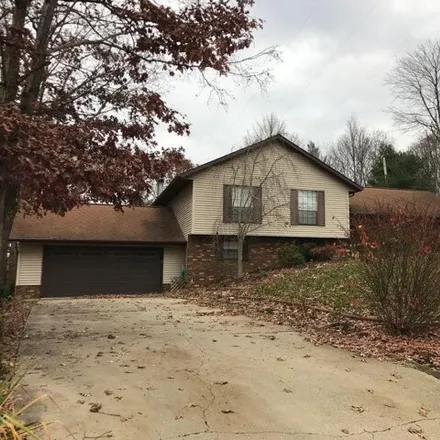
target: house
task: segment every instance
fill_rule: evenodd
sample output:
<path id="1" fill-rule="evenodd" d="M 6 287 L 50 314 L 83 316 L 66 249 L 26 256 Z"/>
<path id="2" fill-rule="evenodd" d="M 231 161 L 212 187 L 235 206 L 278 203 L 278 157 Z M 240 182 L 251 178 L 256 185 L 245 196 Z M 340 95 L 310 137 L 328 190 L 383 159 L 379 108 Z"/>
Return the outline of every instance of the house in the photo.
<path id="1" fill-rule="evenodd" d="M 273 267 L 277 263 L 276 252 L 281 246 L 298 241 L 322 241 L 346 238 L 349 227 L 349 197 L 363 188 L 282 136 L 277 135 L 199 166 L 176 177 L 157 198 L 151 207 L 127 208 L 121 213 L 106 205 L 91 205 L 72 210 L 62 217 L 51 214 L 41 217 L 17 217 L 10 239 L 19 243 L 19 252 L 17 272 L 17 292 L 24 294 L 50 296 L 69 296 L 85 294 L 142 293 L 162 290 L 185 269 L 196 284 L 207 284 L 235 271 L 238 249 L 236 238 L 238 227 L 246 226 L 246 237 L 243 258 L 246 271 Z"/>
<path id="2" fill-rule="evenodd" d="M 402 189 L 385 188 L 365 187 L 362 192 L 357 192 L 350 199 L 350 211 L 352 223 L 354 223 L 365 220 L 374 216 L 380 216 L 396 212 L 397 209 L 405 209 L 418 212 L 428 212 L 440 217 L 440 197 L 429 191 Z"/>

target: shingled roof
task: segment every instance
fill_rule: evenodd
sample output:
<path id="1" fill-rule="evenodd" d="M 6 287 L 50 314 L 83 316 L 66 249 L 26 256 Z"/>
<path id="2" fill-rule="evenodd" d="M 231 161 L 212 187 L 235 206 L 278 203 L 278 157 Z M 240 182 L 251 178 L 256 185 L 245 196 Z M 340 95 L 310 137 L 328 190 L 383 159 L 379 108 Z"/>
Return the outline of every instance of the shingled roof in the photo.
<path id="1" fill-rule="evenodd" d="M 433 212 L 434 213 L 440 215 L 440 197 L 433 193 L 428 191 L 395 189 L 387 188 L 378 188 L 366 187 L 364 190 L 353 195 L 350 199 L 350 211 L 354 214 L 373 214 L 390 212 L 397 207 L 416 209 Z"/>
<path id="2" fill-rule="evenodd" d="M 145 243 L 185 243 L 185 239 L 173 213 L 170 208 L 153 206 L 130 208 L 124 208 L 123 212 L 117 211 L 110 205 L 100 205 L 88 205 L 72 210 L 61 216 L 50 213 L 42 216 L 24 216 L 20 213 L 14 221 L 10 239 L 17 241 L 71 241 L 94 242 Z"/>

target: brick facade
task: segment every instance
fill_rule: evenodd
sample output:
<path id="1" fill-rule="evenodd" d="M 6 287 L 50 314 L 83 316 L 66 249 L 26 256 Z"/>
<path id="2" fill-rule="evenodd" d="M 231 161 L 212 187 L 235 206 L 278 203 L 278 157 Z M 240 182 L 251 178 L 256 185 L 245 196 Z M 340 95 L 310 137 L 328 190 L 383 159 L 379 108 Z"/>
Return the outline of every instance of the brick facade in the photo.
<path id="1" fill-rule="evenodd" d="M 17 285 L 19 286 L 15 286 L 15 296 L 19 297 L 22 299 L 36 299 L 41 297 L 41 286 L 39 285 Z"/>
<path id="2" fill-rule="evenodd" d="M 222 260 L 217 258 L 216 253 L 216 237 L 203 235 L 191 235 L 188 237 L 187 252 L 187 268 L 191 279 L 197 285 L 206 285 L 220 281 L 224 279 L 235 275 L 237 271 L 237 262 L 233 260 Z M 248 237 L 248 261 L 243 261 L 243 268 L 244 272 L 249 272 L 274 268 L 278 267 L 277 250 L 290 244 L 311 241 L 317 242 L 319 240 L 273 237 Z"/>

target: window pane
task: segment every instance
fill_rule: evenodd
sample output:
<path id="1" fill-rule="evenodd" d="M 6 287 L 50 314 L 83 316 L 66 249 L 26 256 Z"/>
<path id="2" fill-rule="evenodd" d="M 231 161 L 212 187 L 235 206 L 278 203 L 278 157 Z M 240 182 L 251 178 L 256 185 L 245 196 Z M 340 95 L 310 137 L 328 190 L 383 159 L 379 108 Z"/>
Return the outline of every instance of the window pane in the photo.
<path id="1" fill-rule="evenodd" d="M 233 207 L 239 207 L 248 208 L 252 206 L 252 188 L 244 186 L 234 186 L 232 189 L 232 201 Z"/>
<path id="2" fill-rule="evenodd" d="M 299 223 L 301 224 L 312 225 L 316 225 L 317 223 L 317 212 L 315 211 L 310 211 L 300 210 L 299 213 Z"/>
<path id="3" fill-rule="evenodd" d="M 310 211 L 317 211 L 318 207 L 318 201 L 317 192 L 315 191 L 308 191 L 300 190 L 298 193 L 298 205 L 299 210 Z"/>
<path id="4" fill-rule="evenodd" d="M 238 248 L 238 242 L 236 241 L 224 241 L 223 244 L 223 249 L 237 250 Z"/>
<path id="5" fill-rule="evenodd" d="M 226 240 L 222 242 L 222 258 L 226 260 L 236 260 L 238 257 L 238 242 L 234 240 Z"/>
<path id="6" fill-rule="evenodd" d="M 245 223 L 247 222 L 251 222 L 253 213 L 253 209 L 249 207 L 233 207 L 232 218 L 233 222 L 241 222 Z"/>

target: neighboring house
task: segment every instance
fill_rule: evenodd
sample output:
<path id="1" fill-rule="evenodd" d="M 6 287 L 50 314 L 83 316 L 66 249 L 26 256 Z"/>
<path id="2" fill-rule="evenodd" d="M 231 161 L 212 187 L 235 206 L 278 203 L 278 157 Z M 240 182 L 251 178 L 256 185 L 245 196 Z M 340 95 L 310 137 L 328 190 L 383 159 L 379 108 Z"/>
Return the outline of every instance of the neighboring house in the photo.
<path id="1" fill-rule="evenodd" d="M 440 217 L 440 196 L 428 191 L 385 188 L 365 187 L 363 191 L 355 194 L 350 199 L 350 211 L 352 223 L 358 223 L 374 216 L 381 216 L 396 212 L 399 208 L 417 212 L 428 212 Z"/>
<path id="2" fill-rule="evenodd" d="M 273 267 L 277 262 L 277 249 L 289 243 L 301 241 L 322 241 L 346 238 L 349 230 L 349 197 L 363 188 L 280 135 L 278 135 L 197 167 L 176 177 L 149 207 L 124 209 L 124 213 L 117 212 L 111 206 L 95 205 L 75 209 L 62 217 L 49 214 L 42 217 L 16 218 L 11 239 L 19 242 L 20 248 L 17 272 L 17 290 L 47 296 L 118 293 L 143 293 L 162 290 L 185 268 L 195 284 L 207 284 L 235 272 L 237 256 L 237 227 L 244 218 L 249 220 L 244 257 L 246 271 Z"/>

